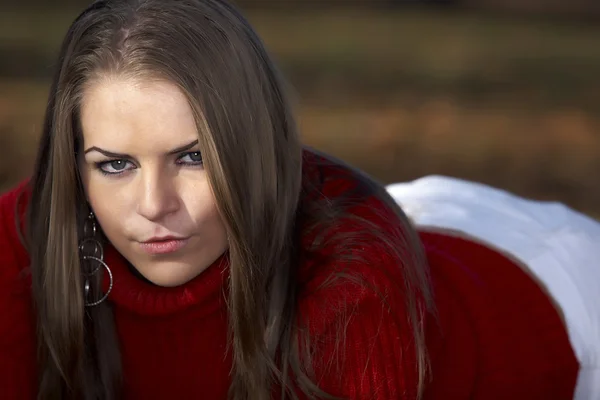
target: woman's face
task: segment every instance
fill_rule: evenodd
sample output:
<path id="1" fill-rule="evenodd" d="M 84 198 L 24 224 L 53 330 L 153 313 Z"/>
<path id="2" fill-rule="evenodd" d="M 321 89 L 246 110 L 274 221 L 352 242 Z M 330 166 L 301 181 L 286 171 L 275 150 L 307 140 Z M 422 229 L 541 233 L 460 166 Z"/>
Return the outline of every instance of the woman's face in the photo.
<path id="1" fill-rule="evenodd" d="M 79 161 L 81 174 L 87 198 L 105 235 L 119 252 L 146 278 L 157 285 L 174 287 L 195 278 L 224 253 L 227 247 L 227 237 L 225 228 L 216 206 L 198 145 L 198 135 L 192 110 L 182 92 L 174 84 L 164 81 L 140 81 L 129 78 L 109 77 L 94 82 L 84 93 L 81 109 L 81 120 L 83 131 L 83 152 Z"/>

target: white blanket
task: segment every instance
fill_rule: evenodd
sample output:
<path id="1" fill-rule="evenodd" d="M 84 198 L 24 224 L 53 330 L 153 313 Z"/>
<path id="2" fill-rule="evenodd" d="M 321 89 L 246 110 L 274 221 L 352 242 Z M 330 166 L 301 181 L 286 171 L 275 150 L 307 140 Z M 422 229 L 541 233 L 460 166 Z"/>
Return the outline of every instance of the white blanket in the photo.
<path id="1" fill-rule="evenodd" d="M 485 185 L 442 176 L 428 176 L 412 182 L 391 184 L 387 188 L 389 192 L 417 226 L 450 229 L 465 233 L 506 252 L 520 260 L 546 287 L 564 313 L 568 332 L 574 351 L 581 365 L 575 396 L 577 400 L 600 400 L 600 223 L 559 203 L 531 201 Z"/>

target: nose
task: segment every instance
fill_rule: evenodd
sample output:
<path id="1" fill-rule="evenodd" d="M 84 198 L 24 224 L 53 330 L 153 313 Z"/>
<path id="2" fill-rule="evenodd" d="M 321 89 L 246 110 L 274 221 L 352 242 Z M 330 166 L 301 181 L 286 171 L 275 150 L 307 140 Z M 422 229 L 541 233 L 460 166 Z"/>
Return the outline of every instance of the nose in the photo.
<path id="1" fill-rule="evenodd" d="M 173 177 L 166 176 L 159 171 L 146 171 L 141 174 L 140 179 L 137 212 L 142 216 L 151 221 L 156 222 L 161 220 L 166 216 L 175 212 L 180 208 L 180 200 Z"/>

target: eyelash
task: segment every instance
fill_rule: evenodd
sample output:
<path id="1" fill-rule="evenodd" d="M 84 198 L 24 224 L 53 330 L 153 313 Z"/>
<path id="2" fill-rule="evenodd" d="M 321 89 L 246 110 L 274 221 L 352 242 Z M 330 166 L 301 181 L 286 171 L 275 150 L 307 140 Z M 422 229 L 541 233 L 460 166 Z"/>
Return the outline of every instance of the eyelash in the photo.
<path id="1" fill-rule="evenodd" d="M 125 159 L 112 159 L 95 163 L 96 169 L 106 176 L 115 176 L 120 175 L 138 167 L 126 169 L 116 172 L 108 172 L 103 169 L 106 165 L 117 161 L 121 161 L 127 164 L 134 164 L 130 161 Z M 194 151 L 181 154 L 177 159 L 176 164 L 179 165 L 194 167 L 202 166 L 203 164 L 202 158 L 200 161 L 184 162 L 179 161 L 186 156 L 197 154 L 201 157 L 200 151 Z"/>

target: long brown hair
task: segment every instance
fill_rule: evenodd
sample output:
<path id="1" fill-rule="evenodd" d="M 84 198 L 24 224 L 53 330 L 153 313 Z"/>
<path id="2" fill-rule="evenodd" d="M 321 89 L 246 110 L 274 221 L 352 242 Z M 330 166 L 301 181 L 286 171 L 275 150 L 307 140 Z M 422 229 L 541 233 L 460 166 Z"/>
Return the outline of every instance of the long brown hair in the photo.
<path id="1" fill-rule="evenodd" d="M 234 363 L 230 397 L 237 399 L 269 399 L 274 385 L 281 385 L 283 394 L 295 398 L 294 387 L 309 395 L 325 396 L 312 381 L 297 346 L 298 334 L 293 329 L 296 309 L 294 277 L 298 256 L 296 225 L 302 184 L 302 148 L 281 79 L 257 35 L 239 12 L 223 0 L 101 0 L 95 2 L 79 15 L 69 29 L 61 49 L 56 73 L 51 88 L 34 176 L 26 232 L 32 266 L 33 292 L 37 308 L 40 370 L 39 399 L 114 399 L 119 397 L 121 378 L 119 346 L 109 301 L 89 309 L 84 306 L 81 264 L 78 252 L 78 242 L 88 209 L 79 176 L 77 155 L 81 142 L 79 108 L 83 92 L 93 80 L 109 74 L 166 79 L 177 85 L 187 97 L 195 113 L 203 157 L 215 199 L 229 234 L 230 281 L 228 302 Z M 419 291 L 428 299 L 426 271 L 417 239 L 407 226 L 401 227 L 409 242 L 402 254 L 406 262 L 409 287 L 406 296 L 414 328 L 421 372 L 425 365 L 425 349 L 420 309 L 416 301 Z M 381 193 L 382 198 L 400 212 L 389 197 Z"/>

